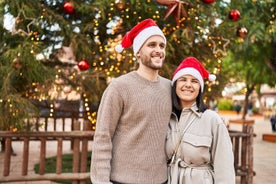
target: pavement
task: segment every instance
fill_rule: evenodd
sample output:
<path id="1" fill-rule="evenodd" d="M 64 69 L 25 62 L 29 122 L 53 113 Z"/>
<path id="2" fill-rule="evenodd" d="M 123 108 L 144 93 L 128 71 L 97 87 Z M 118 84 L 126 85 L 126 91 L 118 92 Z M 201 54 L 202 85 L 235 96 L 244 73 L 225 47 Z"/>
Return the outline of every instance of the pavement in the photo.
<path id="1" fill-rule="evenodd" d="M 276 167 L 276 142 L 270 142 L 261 140 L 264 133 L 273 133 L 271 127 L 269 120 L 260 115 L 247 117 L 246 119 L 250 119 L 254 120 L 254 133 L 257 135 L 254 138 L 254 144 L 253 148 L 254 152 L 254 165 L 253 167 L 256 174 L 253 179 L 253 184 L 274 184 L 276 180 L 276 173 L 275 175 Z M 11 174 L 20 174 L 21 170 L 21 164 L 22 160 L 21 155 L 22 157 L 23 144 L 19 142 L 13 142 L 13 146 L 14 150 L 17 154 L 17 156 L 12 156 L 11 170 Z M 28 173 L 33 173 L 34 165 L 38 163 L 39 159 L 39 143 L 31 143 L 30 148 L 30 153 L 29 162 Z M 218 113 L 222 116 L 226 123 L 228 123 L 230 119 L 240 119 L 241 116 L 231 113 Z M 53 141 L 53 143 L 47 144 L 47 151 L 46 156 L 48 157 L 56 155 L 56 145 Z M 9 182 L 5 184 L 56 184 L 55 182 L 47 181 L 35 181 L 33 182 Z M 0 178 L 3 173 L 3 154 L 4 153 L 0 152 Z M 233 130 L 241 130 L 242 126 L 239 124 L 229 124 L 229 128 Z M 70 152 L 70 144 L 69 142 L 63 145 L 63 152 L 66 153 Z M 237 181 L 238 184 L 238 178 Z"/>

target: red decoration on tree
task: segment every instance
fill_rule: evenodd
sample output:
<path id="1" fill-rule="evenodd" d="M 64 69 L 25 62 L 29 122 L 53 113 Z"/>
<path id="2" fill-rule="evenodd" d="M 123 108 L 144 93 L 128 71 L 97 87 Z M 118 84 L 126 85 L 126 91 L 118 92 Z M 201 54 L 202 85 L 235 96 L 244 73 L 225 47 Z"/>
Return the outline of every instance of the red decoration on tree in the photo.
<path id="1" fill-rule="evenodd" d="M 159 4 L 163 5 L 168 6 L 175 4 L 177 0 L 156 0 Z"/>
<path id="2" fill-rule="evenodd" d="M 184 17 L 187 17 L 187 14 L 185 8 L 188 4 L 188 3 L 178 0 L 156 0 L 159 4 L 163 5 L 168 6 L 168 9 L 166 14 L 164 18 L 165 21 L 167 19 L 169 15 L 173 14 L 174 16 L 175 22 L 177 26 L 180 24 L 179 20 Z"/>
<path id="3" fill-rule="evenodd" d="M 236 21 L 239 20 L 240 16 L 240 12 L 236 9 L 234 9 L 230 11 L 228 16 L 230 20 Z"/>
<path id="4" fill-rule="evenodd" d="M 215 0 L 202 0 L 203 2 L 209 4 L 215 2 Z"/>
<path id="5" fill-rule="evenodd" d="M 82 71 L 84 71 L 90 68 L 90 65 L 88 61 L 84 59 L 83 59 L 79 61 L 78 64 L 78 68 Z"/>
<path id="6" fill-rule="evenodd" d="M 70 15 L 74 13 L 75 10 L 74 9 L 73 3 L 69 1 L 65 2 L 63 5 L 63 9 L 64 13 L 69 14 L 70 14 Z"/>
<path id="7" fill-rule="evenodd" d="M 239 37 L 243 38 L 247 35 L 248 31 L 245 27 L 242 26 L 237 28 L 237 32 L 236 32 L 238 37 Z"/>

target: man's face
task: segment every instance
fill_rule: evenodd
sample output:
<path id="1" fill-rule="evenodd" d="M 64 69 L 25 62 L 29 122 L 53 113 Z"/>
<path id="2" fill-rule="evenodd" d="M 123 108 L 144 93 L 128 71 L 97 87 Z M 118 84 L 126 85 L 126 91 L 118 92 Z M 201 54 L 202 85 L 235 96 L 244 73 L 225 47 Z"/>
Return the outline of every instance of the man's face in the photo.
<path id="1" fill-rule="evenodd" d="M 143 45 L 137 54 L 137 58 L 140 60 L 140 64 L 142 64 L 147 67 L 152 69 L 157 70 L 161 69 L 165 58 L 165 51 L 166 45 L 164 40 L 161 36 L 155 35 L 153 36 L 151 36 Z"/>

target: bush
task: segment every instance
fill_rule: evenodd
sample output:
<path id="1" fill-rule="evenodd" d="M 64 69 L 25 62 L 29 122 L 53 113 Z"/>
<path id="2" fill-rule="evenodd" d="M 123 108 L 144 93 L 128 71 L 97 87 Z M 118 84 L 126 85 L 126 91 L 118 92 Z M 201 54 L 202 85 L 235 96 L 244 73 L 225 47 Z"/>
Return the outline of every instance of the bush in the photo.
<path id="1" fill-rule="evenodd" d="M 257 114 L 259 111 L 259 109 L 255 107 L 252 108 L 252 113 L 255 114 Z"/>
<path id="2" fill-rule="evenodd" d="M 226 99 L 219 99 L 218 102 L 218 109 L 221 110 L 233 110 L 233 105 L 232 100 Z"/>

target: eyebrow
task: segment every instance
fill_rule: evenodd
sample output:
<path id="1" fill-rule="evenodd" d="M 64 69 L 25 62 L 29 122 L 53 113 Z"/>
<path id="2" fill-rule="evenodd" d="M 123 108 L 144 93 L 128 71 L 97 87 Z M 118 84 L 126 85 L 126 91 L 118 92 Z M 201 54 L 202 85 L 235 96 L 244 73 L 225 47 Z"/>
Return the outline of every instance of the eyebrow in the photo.
<path id="1" fill-rule="evenodd" d="M 185 75 L 189 75 L 190 74 L 186 74 L 184 75 L 179 78 L 180 79 L 181 78 L 186 79 L 189 78 L 185 76 Z M 189 76 L 192 76 L 191 80 L 195 80 L 200 81 L 198 79 L 191 75 Z"/>

